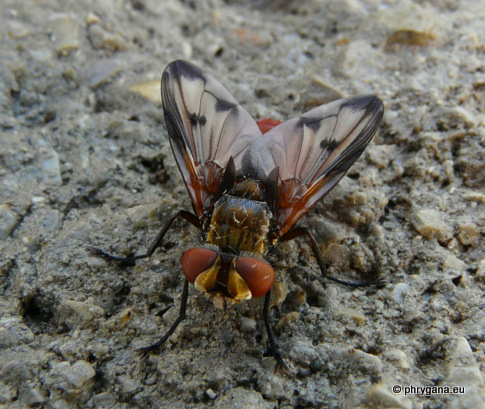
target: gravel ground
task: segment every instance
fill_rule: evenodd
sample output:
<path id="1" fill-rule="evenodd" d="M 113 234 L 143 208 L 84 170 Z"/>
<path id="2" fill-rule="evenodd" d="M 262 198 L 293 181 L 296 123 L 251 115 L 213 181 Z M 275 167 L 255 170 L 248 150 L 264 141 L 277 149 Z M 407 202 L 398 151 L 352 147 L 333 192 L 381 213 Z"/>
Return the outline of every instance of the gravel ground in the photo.
<path id="1" fill-rule="evenodd" d="M 204 408 L 485 408 L 484 366 L 485 362 L 485 251 L 482 240 L 485 233 L 485 4 L 482 0 L 327 1 L 157 0 L 59 1 L 3 0 L 1 9 L 0 108 L 0 408 Z M 311 227 L 333 274 L 353 281 L 380 276 L 389 282 L 384 289 L 351 289 L 330 283 L 325 290 L 307 241 L 299 240 L 281 245 L 270 260 L 278 269 L 271 315 L 282 353 L 292 371 L 290 375 L 275 374 L 261 317 L 262 300 L 241 303 L 224 313 L 191 287 L 188 317 L 160 353 L 142 361 L 134 349 L 155 342 L 176 318 L 183 283 L 180 265 L 181 252 L 199 242 L 195 228 L 176 222 L 163 247 L 151 258 L 131 266 L 112 264 L 88 254 L 87 247 L 95 245 L 122 256 L 144 251 L 171 213 L 191 206 L 169 147 L 160 107 L 159 80 L 164 66 L 177 58 L 192 60 L 218 77 L 255 118 L 287 119 L 341 95 L 374 93 L 384 101 L 386 112 L 378 134 L 348 175 L 303 221 Z M 394 393 L 393 386 L 463 386 L 465 394 L 412 394 Z"/>

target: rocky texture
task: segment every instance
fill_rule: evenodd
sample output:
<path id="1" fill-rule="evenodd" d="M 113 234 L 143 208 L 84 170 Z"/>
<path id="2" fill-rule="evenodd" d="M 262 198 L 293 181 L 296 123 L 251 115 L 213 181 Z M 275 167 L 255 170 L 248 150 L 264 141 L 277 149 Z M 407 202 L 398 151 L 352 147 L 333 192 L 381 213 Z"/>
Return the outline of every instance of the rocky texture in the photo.
<path id="1" fill-rule="evenodd" d="M 464 2 L 438 1 L 208 1 L 136 0 L 23 2 L 3 0 L 1 18 L 0 111 L 0 407 L 99 408 L 165 407 L 276 408 L 309 407 L 484 408 L 485 317 L 484 312 L 485 253 L 483 244 L 485 217 L 485 4 L 478 0 Z M 141 361 L 135 349 L 157 341 L 176 317 L 182 288 L 180 258 L 183 250 L 200 243 L 195 229 L 176 222 L 160 251 L 133 266 L 112 264 L 88 254 L 87 247 L 98 246 L 122 256 L 144 251 L 170 214 L 190 204 L 173 158 L 161 116 L 158 83 L 164 65 L 177 58 L 189 59 L 213 73 L 256 118 L 286 119 L 341 95 L 375 93 L 384 101 L 386 112 L 381 128 L 364 155 L 331 194 L 306 217 L 334 275 L 356 281 L 382 276 L 389 284 L 383 289 L 350 289 L 329 282 L 325 288 L 307 242 L 300 240 L 282 244 L 269 260 L 278 268 L 272 317 L 282 352 L 292 375 L 274 374 L 274 358 L 266 356 L 267 340 L 261 318 L 262 300 L 242 303 L 221 314 L 204 295 L 190 289 L 189 315 L 161 352 Z M 465 394 L 407 395 L 393 392 L 393 386 L 465 386 Z"/>

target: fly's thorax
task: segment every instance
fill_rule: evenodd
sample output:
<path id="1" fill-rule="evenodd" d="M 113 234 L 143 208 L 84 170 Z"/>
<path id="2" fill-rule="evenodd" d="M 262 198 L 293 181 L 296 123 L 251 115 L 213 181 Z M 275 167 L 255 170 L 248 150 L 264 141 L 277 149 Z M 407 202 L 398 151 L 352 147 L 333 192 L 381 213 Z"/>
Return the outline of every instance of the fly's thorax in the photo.
<path id="1" fill-rule="evenodd" d="M 216 202 L 212 216 L 206 239 L 207 243 L 217 246 L 223 251 L 236 254 L 243 252 L 247 252 L 256 254 L 260 256 L 265 253 L 269 245 L 268 236 L 272 215 L 266 202 L 233 195 L 231 190 L 231 193 L 224 196 Z"/>
<path id="2" fill-rule="evenodd" d="M 253 179 L 248 178 L 243 180 L 239 182 L 233 187 L 229 193 L 229 195 L 251 200 L 258 201 L 263 201 L 264 199 L 263 194 L 259 186 L 259 182 Z"/>

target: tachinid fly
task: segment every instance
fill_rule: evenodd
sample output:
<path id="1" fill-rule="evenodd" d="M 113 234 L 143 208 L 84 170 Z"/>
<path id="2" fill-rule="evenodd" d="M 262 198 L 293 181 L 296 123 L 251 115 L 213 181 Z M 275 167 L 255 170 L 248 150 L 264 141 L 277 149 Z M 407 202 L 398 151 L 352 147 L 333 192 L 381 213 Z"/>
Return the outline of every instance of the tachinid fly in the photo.
<path id="1" fill-rule="evenodd" d="M 190 249 L 182 255 L 182 268 L 186 278 L 183 291 L 179 316 L 162 339 L 141 351 L 149 352 L 162 346 L 185 317 L 189 282 L 212 298 L 216 305 L 222 307 L 232 303 L 265 295 L 263 315 L 272 351 L 279 365 L 284 367 L 284 362 L 278 350 L 269 321 L 269 306 L 271 290 L 275 277 L 274 269 L 264 260 L 265 255 L 279 242 L 304 236 L 308 238 L 323 277 L 348 285 L 361 286 L 369 283 L 349 283 L 327 275 L 322 255 L 311 232 L 295 224 L 335 186 L 359 157 L 377 130 L 383 115 L 383 104 L 377 97 L 370 95 L 345 98 L 317 107 L 302 115 L 277 125 L 267 120 L 257 123 L 222 85 L 209 74 L 191 63 L 178 59 L 167 66 L 161 80 L 163 112 L 173 153 L 192 202 L 193 212 L 181 210 L 171 217 L 145 254 L 124 258 L 110 255 L 99 249 L 93 249 L 95 254 L 118 261 L 132 261 L 150 256 L 162 243 L 163 238 L 175 219 L 181 217 L 200 229 L 205 242 L 204 246 Z"/>

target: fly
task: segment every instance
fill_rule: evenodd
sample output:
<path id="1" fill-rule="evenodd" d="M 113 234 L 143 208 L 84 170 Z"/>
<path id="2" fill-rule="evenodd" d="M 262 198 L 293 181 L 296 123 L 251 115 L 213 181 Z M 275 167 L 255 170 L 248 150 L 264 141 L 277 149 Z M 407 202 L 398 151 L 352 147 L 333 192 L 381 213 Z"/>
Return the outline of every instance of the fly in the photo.
<path id="1" fill-rule="evenodd" d="M 193 212 L 180 210 L 168 220 L 145 254 L 128 257 L 116 257 L 96 248 L 92 249 L 95 254 L 115 261 L 130 262 L 151 256 L 162 243 L 165 235 L 174 221 L 181 217 L 199 229 L 205 245 L 187 250 L 182 257 L 181 263 L 185 278 L 179 315 L 167 332 L 158 342 L 140 350 L 145 353 L 160 349 L 186 316 L 189 283 L 210 296 L 217 307 L 224 308 L 233 303 L 264 296 L 263 317 L 273 355 L 281 369 L 285 366 L 270 325 L 269 310 L 271 291 L 275 278 L 274 268 L 264 258 L 278 243 L 302 236 L 307 237 L 323 277 L 345 285 L 362 286 L 372 283 L 350 283 L 328 275 L 322 254 L 311 232 L 305 228 L 296 226 L 298 221 L 336 185 L 360 156 L 374 135 L 383 117 L 383 105 L 380 99 L 372 95 L 345 98 L 317 107 L 302 115 L 282 123 L 269 120 L 255 121 L 215 78 L 192 63 L 178 60 L 169 64 L 163 72 L 161 83 L 162 100 L 164 117 L 172 150 L 192 203 Z"/>

